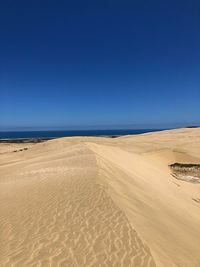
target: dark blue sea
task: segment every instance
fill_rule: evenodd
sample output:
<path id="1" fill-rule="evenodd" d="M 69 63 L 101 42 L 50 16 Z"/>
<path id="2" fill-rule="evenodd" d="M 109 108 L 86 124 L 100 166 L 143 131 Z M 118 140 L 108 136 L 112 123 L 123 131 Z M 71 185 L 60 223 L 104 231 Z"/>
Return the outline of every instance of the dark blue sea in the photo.
<path id="1" fill-rule="evenodd" d="M 121 136 L 125 135 L 138 134 L 158 131 L 158 129 L 140 129 L 136 130 L 130 129 L 123 130 L 125 129 L 121 130 L 77 130 L 57 131 L 19 131 L 13 132 L 15 131 L 6 132 L 4 131 L 0 132 L 0 139 L 14 139 L 43 138 L 57 138 L 62 137 L 83 136 Z"/>

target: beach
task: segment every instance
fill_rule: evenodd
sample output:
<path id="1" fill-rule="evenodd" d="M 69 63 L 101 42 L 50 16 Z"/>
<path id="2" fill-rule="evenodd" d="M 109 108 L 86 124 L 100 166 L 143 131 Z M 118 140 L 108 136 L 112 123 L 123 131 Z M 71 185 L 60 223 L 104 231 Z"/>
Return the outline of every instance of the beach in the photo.
<path id="1" fill-rule="evenodd" d="M 200 267 L 200 184 L 199 180 L 200 148 L 200 128 L 183 128 L 157 132 L 123 136 L 115 138 L 103 137 L 64 137 L 37 143 L 31 142 L 12 143 L 6 142 L 0 144 L 0 222 L 1 226 L 0 241 L 0 266 L 37 267 L 35 266 L 87 267 L 195 267 Z"/>

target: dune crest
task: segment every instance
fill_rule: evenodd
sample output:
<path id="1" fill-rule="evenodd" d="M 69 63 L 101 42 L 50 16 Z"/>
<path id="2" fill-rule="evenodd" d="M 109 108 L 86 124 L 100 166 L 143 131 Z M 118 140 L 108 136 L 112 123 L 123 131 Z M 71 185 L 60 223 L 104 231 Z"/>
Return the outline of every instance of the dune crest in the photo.
<path id="1" fill-rule="evenodd" d="M 63 138 L 29 146 L 27 150 L 23 150 L 23 143 L 18 152 L 13 152 L 11 144 L 6 152 L 4 146 L 0 158 L 0 222 L 2 230 L 0 242 L 0 266 L 61 266 L 70 267 L 123 266 L 148 267 L 162 266 L 175 267 L 200 266 L 199 244 L 200 236 L 200 184 L 193 184 L 174 178 L 168 165 L 178 162 L 200 164 L 200 129 L 181 129 L 140 135 L 123 137 L 117 139 L 88 137 Z"/>

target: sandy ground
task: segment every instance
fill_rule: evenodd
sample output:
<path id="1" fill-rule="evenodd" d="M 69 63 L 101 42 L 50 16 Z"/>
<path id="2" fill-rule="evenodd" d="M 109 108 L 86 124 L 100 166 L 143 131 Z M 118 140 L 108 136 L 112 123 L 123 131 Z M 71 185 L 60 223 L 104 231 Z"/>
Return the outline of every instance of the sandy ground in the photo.
<path id="1" fill-rule="evenodd" d="M 109 138 L 85 137 L 62 138 L 32 145 L 26 144 L 0 144 L 0 266 L 24 267 L 28 266 L 99 267 L 159 266 L 164 267 L 200 267 L 200 185 L 179 180 L 172 176 L 168 165 L 176 162 L 200 164 L 200 128 L 196 129 L 182 129 L 122 137 L 113 139 Z M 19 151 L 25 147 L 29 149 Z"/>

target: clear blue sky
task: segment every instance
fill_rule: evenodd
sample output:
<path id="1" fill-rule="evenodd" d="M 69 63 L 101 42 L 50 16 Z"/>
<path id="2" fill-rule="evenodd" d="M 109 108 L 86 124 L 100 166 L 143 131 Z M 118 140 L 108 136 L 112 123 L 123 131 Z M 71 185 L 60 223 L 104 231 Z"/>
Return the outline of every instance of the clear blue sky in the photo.
<path id="1" fill-rule="evenodd" d="M 45 1 L 41 0 L 19 1 L 10 0 L 0 2 L 0 130 L 33 129 L 114 128 L 147 128 L 178 126 L 200 123 L 200 1 L 141 1 L 81 1 Z"/>

